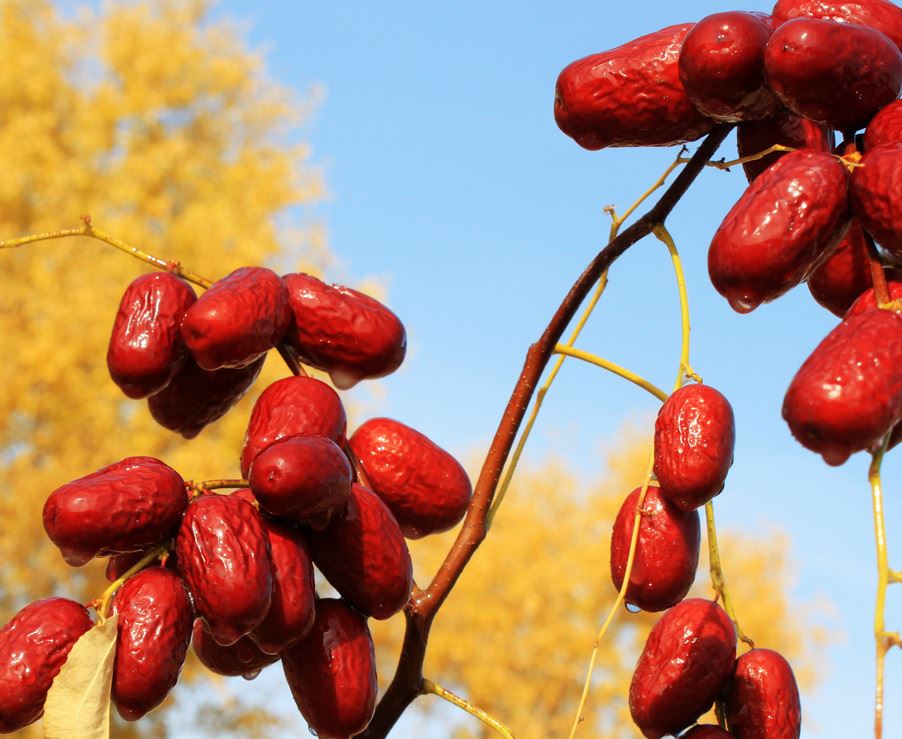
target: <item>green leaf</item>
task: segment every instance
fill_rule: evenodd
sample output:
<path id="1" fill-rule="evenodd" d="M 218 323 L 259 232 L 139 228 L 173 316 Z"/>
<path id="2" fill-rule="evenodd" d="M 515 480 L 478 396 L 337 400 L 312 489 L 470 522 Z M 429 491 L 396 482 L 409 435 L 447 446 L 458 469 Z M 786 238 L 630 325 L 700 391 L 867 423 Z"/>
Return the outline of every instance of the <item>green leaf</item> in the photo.
<path id="1" fill-rule="evenodd" d="M 110 696 L 116 645 L 118 616 L 114 616 L 84 633 L 73 646 L 64 665 L 52 684 L 45 703 L 43 725 L 46 739 L 107 739 L 109 735 Z"/>

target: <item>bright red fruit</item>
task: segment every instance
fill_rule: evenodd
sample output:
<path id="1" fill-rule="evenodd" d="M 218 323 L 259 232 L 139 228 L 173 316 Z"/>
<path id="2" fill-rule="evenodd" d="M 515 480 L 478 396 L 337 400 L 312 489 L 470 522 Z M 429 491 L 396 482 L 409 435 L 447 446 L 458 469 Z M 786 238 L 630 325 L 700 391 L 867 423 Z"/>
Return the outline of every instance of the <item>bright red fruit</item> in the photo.
<path id="1" fill-rule="evenodd" d="M 364 617 L 338 599 L 322 599 L 317 602 L 314 628 L 308 636 L 288 649 L 282 656 L 282 663 L 287 681 L 299 710 L 314 732 L 322 739 L 350 737 L 364 730 L 373 716 L 377 689 L 374 645 Z"/>
<path id="2" fill-rule="evenodd" d="M 629 702 L 632 718 L 646 739 L 658 739 L 668 734 L 677 734 L 692 724 L 712 706 L 714 700 L 728 682 L 732 673 L 736 649 L 736 629 L 724 610 L 714 602 L 698 598 L 684 600 L 666 612 L 650 632 L 630 685 Z"/>
<path id="3" fill-rule="evenodd" d="M 286 288 L 279 276 L 271 270 L 259 267 L 245 267 L 234 271 L 217 282 L 190 307 L 182 320 L 181 331 L 184 341 L 198 365 L 205 370 L 243 367 L 276 345 L 283 337 L 291 321 L 291 311 Z"/>
<path id="4" fill-rule="evenodd" d="M 771 116 L 762 120 L 741 122 L 737 128 L 737 145 L 739 157 L 743 158 L 757 154 L 766 150 L 777 144 L 794 148 L 806 148 L 830 153 L 833 147 L 833 131 L 829 128 L 795 115 L 783 109 Z M 774 152 L 760 159 L 745 162 L 741 165 L 750 183 L 787 152 Z"/>
<path id="5" fill-rule="evenodd" d="M 880 110 L 869 123 L 865 132 L 864 147 L 866 151 L 882 146 L 902 144 L 902 100 L 896 100 Z"/>
<path id="6" fill-rule="evenodd" d="M 893 0 L 777 0 L 772 12 L 775 21 L 781 23 L 799 17 L 810 17 L 862 25 L 878 30 L 887 35 L 902 51 L 902 9 Z"/>
<path id="7" fill-rule="evenodd" d="M 673 606 L 684 598 L 694 581 L 698 563 L 700 543 L 700 525 L 697 511 L 684 512 L 664 498 L 659 487 L 649 485 L 642 508 L 637 545 L 625 598 L 626 602 L 645 611 L 661 611 Z M 622 505 L 614 522 L 611 541 L 610 569 L 614 587 L 619 591 L 623 582 L 634 525 L 637 504 L 643 488 L 633 490 Z"/>
<path id="8" fill-rule="evenodd" d="M 679 79 L 678 61 L 681 45 L 692 24 L 682 24 L 668 27 L 630 41 L 616 48 L 575 61 L 565 68 L 558 77 L 555 93 L 554 116 L 559 128 L 585 149 L 595 150 L 610 146 L 666 146 L 696 140 L 712 129 L 714 122 L 697 111 L 689 99 Z"/>
<path id="9" fill-rule="evenodd" d="M 421 433 L 397 421 L 386 418 L 375 418 L 367 421 L 358 428 L 349 440 L 349 445 L 362 466 L 369 486 L 388 506 L 407 538 L 417 538 L 450 529 L 460 521 L 466 512 L 472 493 L 471 484 L 466 472 L 456 459 Z"/>
<path id="10" fill-rule="evenodd" d="M 180 578 L 168 569 L 153 567 L 141 571 L 127 580 L 117 592 L 113 601 L 114 612 L 118 613 L 117 642 L 112 687 L 112 698 L 120 715 L 128 721 L 135 721 L 160 704 L 176 683 L 187 653 L 194 616 L 188 594 Z"/>
<path id="11" fill-rule="evenodd" d="M 42 717 L 45 700 L 53 680 L 59 672 L 72 647 L 79 637 L 93 626 L 87 610 L 80 604 L 64 598 L 53 597 L 31 603 L 16 614 L 0 631 L 0 733 L 8 733 L 19 730 Z"/>
<path id="12" fill-rule="evenodd" d="M 396 315 L 378 301 L 358 291 L 339 285 L 329 285 L 308 274 L 299 273 L 284 275 L 283 280 L 287 288 L 293 316 L 293 321 L 286 338 L 296 349 L 302 362 L 328 372 L 333 383 L 340 389 L 348 389 L 361 380 L 382 377 L 395 371 L 403 361 L 406 351 L 406 333 L 403 325 Z"/>
<path id="13" fill-rule="evenodd" d="M 662 405 L 655 422 L 654 471 L 662 490 L 662 495 L 684 511 L 693 510 L 705 504 L 721 491 L 733 459 L 735 439 L 735 425 L 732 407 L 722 394 L 710 386 L 692 383 L 679 388 Z"/>
<path id="14" fill-rule="evenodd" d="M 137 551 L 171 538 L 177 530 L 187 506 L 188 498 L 181 475 L 161 461 L 152 457 L 129 457 L 57 488 L 48 498 L 43 508 L 43 523 L 48 536 L 60 549 L 67 563 L 73 566 L 81 566 L 94 557 L 115 553 Z"/>
<path id="15" fill-rule="evenodd" d="M 773 650 L 756 648 L 742 655 L 737 659 L 725 706 L 727 724 L 732 734 L 739 739 L 799 739 L 801 732 L 801 711 L 799 691 L 791 667 L 782 655 Z"/>
<path id="16" fill-rule="evenodd" d="M 255 678 L 264 667 L 277 661 L 280 656 L 265 654 L 247 635 L 230 645 L 224 646 L 216 642 L 204 625 L 202 619 L 197 619 L 194 624 L 192 636 L 192 646 L 201 663 L 214 673 L 226 676 L 241 676 L 248 680 Z"/>
<path id="17" fill-rule="evenodd" d="M 875 292 L 873 288 L 869 288 L 867 291 L 863 292 L 850 308 L 846 315 L 846 319 L 851 317 L 878 307 Z M 888 293 L 891 301 L 900 301 L 900 308 L 896 310 L 902 309 L 902 281 L 897 281 L 893 280 L 887 282 Z"/>
<path id="18" fill-rule="evenodd" d="M 866 152 L 852 174 L 851 200 L 853 209 L 867 232 L 884 248 L 902 256 L 902 143 L 892 145 L 877 147 Z"/>

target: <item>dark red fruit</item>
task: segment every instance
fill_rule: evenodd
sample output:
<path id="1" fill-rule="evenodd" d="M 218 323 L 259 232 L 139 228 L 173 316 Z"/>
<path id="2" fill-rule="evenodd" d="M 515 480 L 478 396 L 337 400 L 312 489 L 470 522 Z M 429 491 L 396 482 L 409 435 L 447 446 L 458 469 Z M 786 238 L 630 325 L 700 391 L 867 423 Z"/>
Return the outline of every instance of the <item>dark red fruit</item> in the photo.
<path id="1" fill-rule="evenodd" d="M 668 734 L 677 734 L 692 724 L 709 709 L 732 675 L 736 649 L 736 629 L 724 610 L 714 602 L 698 598 L 684 600 L 666 612 L 650 632 L 630 685 L 629 702 L 632 718 L 646 739 L 657 739 Z"/>
<path id="2" fill-rule="evenodd" d="M 882 146 L 902 144 L 902 100 L 896 100 L 880 110 L 869 123 L 865 132 L 864 143 L 866 151 Z"/>
<path id="3" fill-rule="evenodd" d="M 45 700 L 53 680 L 59 672 L 75 642 L 93 625 L 87 610 L 80 604 L 64 598 L 53 597 L 31 603 L 16 614 L 0 631 L 0 733 L 14 732 L 38 720 L 42 715 Z"/>
<path id="4" fill-rule="evenodd" d="M 714 236 L 708 254 L 709 275 L 714 286 L 738 312 L 749 312 L 762 303 L 775 299 L 802 281 L 835 246 L 844 235 L 849 223 L 848 178 L 845 167 L 829 153 L 800 149 L 786 155 L 755 179 L 724 219 Z"/>
<path id="5" fill-rule="evenodd" d="M 287 681 L 298 708 L 312 730 L 322 739 L 350 737 L 363 731 L 373 716 L 377 691 L 377 680 L 373 642 L 364 617 L 338 599 L 322 599 L 317 602 L 314 628 L 308 636 L 291 647 L 283 654 L 282 663 Z"/>
<path id="6" fill-rule="evenodd" d="M 681 735 L 680 739 L 731 739 L 735 735 L 715 725 L 711 724 L 698 724 L 687 732 Z"/>
<path id="7" fill-rule="evenodd" d="M 294 320 L 286 338 L 296 349 L 302 362 L 328 372 L 333 383 L 340 389 L 348 389 L 361 380 L 385 376 L 395 371 L 403 361 L 406 351 L 406 333 L 403 325 L 396 315 L 378 301 L 358 291 L 339 285 L 329 285 L 308 274 L 299 273 L 284 275 L 283 280 L 287 288 Z"/>
<path id="8" fill-rule="evenodd" d="M 379 619 L 385 619 L 402 609 L 409 599 L 412 586 L 412 565 L 408 548 L 398 524 L 385 504 L 374 493 L 360 485 L 354 484 L 347 510 L 335 518 L 323 532 L 310 532 L 307 539 L 314 563 L 330 583 L 349 604 L 366 615 Z"/>
<path id="9" fill-rule="evenodd" d="M 294 376 L 278 380 L 265 389 L 256 402 L 250 418 L 241 455 L 241 474 L 247 477 L 252 463 L 258 454 L 275 441 L 288 436 L 322 436 L 332 440 L 341 446 L 344 440 L 347 422 L 343 406 L 337 393 L 325 383 L 310 377 Z"/>
<path id="10" fill-rule="evenodd" d="M 801 734 L 801 711 L 799 691 L 790 665 L 783 656 L 773 650 L 756 648 L 742 655 L 737 659 L 725 707 L 727 723 L 732 735 L 740 739 L 798 739 Z"/>
<path id="11" fill-rule="evenodd" d="M 864 127 L 881 108 L 895 100 L 902 86 L 902 54 L 889 38 L 879 32 L 867 27 L 825 20 L 799 18 L 778 26 L 768 43 L 765 53 L 765 70 L 770 87 L 785 106 L 797 114 L 848 133 Z"/>
<path id="12" fill-rule="evenodd" d="M 660 611 L 671 607 L 683 599 L 694 581 L 698 563 L 700 543 L 700 525 L 697 511 L 684 512 L 665 499 L 657 486 L 649 486 L 642 508 L 637 544 L 625 599 L 627 603 L 646 611 Z M 631 492 L 622 505 L 614 522 L 611 543 L 610 571 L 614 587 L 619 591 L 623 583 L 634 525 L 637 504 L 642 490 L 640 486 Z"/>
<path id="13" fill-rule="evenodd" d="M 171 273 L 157 272 L 139 276 L 127 288 L 121 300 L 113 326 L 107 354 L 107 364 L 112 379 L 129 398 L 140 398 L 151 395 L 166 386 L 182 363 L 185 351 L 179 328 L 184 312 L 196 301 L 196 294 L 189 284 Z"/>
<path id="14" fill-rule="evenodd" d="M 214 638 L 223 645 L 232 644 L 262 622 L 270 605 L 272 589 L 272 569 L 268 540 L 257 509 L 250 503 L 238 496 L 207 495 L 195 500 L 188 508 L 176 539 L 176 552 L 179 572 L 190 589 L 198 616 L 203 619 Z"/>
<path id="15" fill-rule="evenodd" d="M 171 538 L 177 530 L 188 503 L 184 482 L 178 473 L 158 459 L 151 457 L 129 457 L 57 488 L 48 498 L 43 508 L 43 523 L 48 536 L 59 548 L 67 563 L 73 566 L 81 566 L 94 557 L 139 550 Z"/>
<path id="16" fill-rule="evenodd" d="M 878 307 L 876 296 L 873 288 L 870 288 L 860 295 L 850 308 L 846 315 L 846 319 Z M 896 310 L 902 310 L 902 281 L 889 281 L 887 284 L 888 293 L 891 301 L 900 301 L 899 306 Z"/>
<path id="17" fill-rule="evenodd" d="M 771 17 L 760 13 L 732 11 L 707 16 L 697 23 L 686 35 L 679 56 L 679 76 L 687 95 L 698 110 L 716 120 L 732 122 L 760 119 L 771 115 L 779 108 L 779 103 L 768 87 L 764 78 L 764 49 L 773 31 Z"/>
<path id="18" fill-rule="evenodd" d="M 350 447 L 362 466 L 371 489 L 386 503 L 407 538 L 416 538 L 450 529 L 460 521 L 466 512 L 472 493 L 471 483 L 464 469 L 456 459 L 421 433 L 397 421 L 386 418 L 373 418 L 361 425 L 349 440 Z"/>
<path id="19" fill-rule="evenodd" d="M 772 12 L 774 18 L 779 24 L 797 17 L 810 17 L 862 25 L 878 30 L 887 35 L 902 51 L 902 9 L 893 0 L 777 0 Z"/>
<path id="20" fill-rule="evenodd" d="M 287 291 L 279 276 L 269 269 L 258 267 L 245 267 L 234 271 L 214 284 L 186 313 L 181 325 L 181 332 L 185 343 L 199 366 L 206 370 L 244 367 L 280 342 L 292 320 Z"/>
<path id="21" fill-rule="evenodd" d="M 201 619 L 197 619 L 193 627 L 192 646 L 201 663 L 214 673 L 226 676 L 241 676 L 248 680 L 255 678 L 264 667 L 277 661 L 280 656 L 266 654 L 247 636 L 242 637 L 233 644 L 226 646 L 217 643 L 205 627 Z"/>
<path id="22" fill-rule="evenodd" d="M 113 602 L 114 610 L 118 615 L 116 652 L 112 686 L 112 699 L 124 720 L 135 721 L 160 704 L 176 683 L 187 653 L 194 616 L 188 594 L 180 578 L 166 568 L 152 567 L 132 576 L 117 592 Z"/>
<path id="23" fill-rule="evenodd" d="M 219 419 L 241 399 L 256 379 L 265 361 L 265 356 L 240 369 L 225 369 L 208 372 L 199 367 L 189 357 L 167 386 L 147 399 L 151 415 L 161 426 L 179 433 L 186 439 L 194 438 L 205 426 Z"/>
<path id="24" fill-rule="evenodd" d="M 690 101 L 679 79 L 678 61 L 681 45 L 692 24 L 683 24 L 669 27 L 633 40 L 619 47 L 575 61 L 565 68 L 558 77 L 555 93 L 554 116 L 559 128 L 585 149 L 595 150 L 610 146 L 667 146 L 696 140 L 711 129 L 715 123 L 697 111 Z"/>
<path id="25" fill-rule="evenodd" d="M 324 528 L 332 518 L 346 507 L 353 477 L 353 470 L 343 450 L 333 440 L 318 436 L 289 436 L 273 442 L 257 455 L 250 468 L 248 479 L 250 487 L 263 510 L 272 515 L 318 530 Z"/>
<path id="26" fill-rule="evenodd" d="M 830 153 L 833 147 L 833 132 L 829 128 L 795 115 L 784 109 L 763 120 L 741 122 L 737 128 L 737 144 L 739 157 L 743 158 L 757 154 L 766 150 L 777 144 L 794 148 L 807 148 Z M 742 164 L 747 180 L 751 182 L 787 152 L 774 152 L 760 159 L 749 161 Z"/>
<path id="27" fill-rule="evenodd" d="M 732 463 L 735 440 L 735 425 L 732 407 L 722 394 L 710 386 L 699 384 L 690 384 L 677 389 L 662 405 L 655 422 L 654 471 L 664 496 L 682 510 L 693 510 L 705 504 L 722 490 L 728 471 Z"/>
<path id="28" fill-rule="evenodd" d="M 852 175 L 851 198 L 852 206 L 863 227 L 882 247 L 902 256 L 902 143 L 893 145 L 874 148 L 865 153 Z"/>
<path id="29" fill-rule="evenodd" d="M 888 310 L 875 309 L 847 317 L 818 345 L 793 378 L 785 396 L 782 413 L 794 437 L 805 447 L 822 455 L 827 464 L 840 465 L 854 452 L 876 447 L 884 435 L 902 419 L 902 331 L 902 315 Z"/>

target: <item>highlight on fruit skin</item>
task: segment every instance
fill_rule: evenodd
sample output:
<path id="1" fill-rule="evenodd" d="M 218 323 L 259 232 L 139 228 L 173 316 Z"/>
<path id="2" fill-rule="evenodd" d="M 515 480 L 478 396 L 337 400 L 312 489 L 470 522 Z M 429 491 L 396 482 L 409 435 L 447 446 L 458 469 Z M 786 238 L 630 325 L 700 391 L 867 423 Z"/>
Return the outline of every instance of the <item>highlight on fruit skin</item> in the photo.
<path id="1" fill-rule="evenodd" d="M 799 691 L 792 668 L 784 657 L 773 649 L 755 648 L 743 654 L 737 659 L 725 702 L 725 714 L 731 734 L 739 739 L 799 739 L 801 733 L 802 715 Z"/>

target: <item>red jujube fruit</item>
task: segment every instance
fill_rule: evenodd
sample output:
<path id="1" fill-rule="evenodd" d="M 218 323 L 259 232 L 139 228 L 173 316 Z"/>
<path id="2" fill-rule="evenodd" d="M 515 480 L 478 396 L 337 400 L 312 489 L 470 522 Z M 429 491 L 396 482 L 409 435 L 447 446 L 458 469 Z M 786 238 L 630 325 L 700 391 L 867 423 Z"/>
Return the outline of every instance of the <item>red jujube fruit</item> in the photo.
<path id="1" fill-rule="evenodd" d="M 902 143 L 874 148 L 866 152 L 852 174 L 851 198 L 852 206 L 864 229 L 884 248 L 902 256 Z"/>
<path id="2" fill-rule="evenodd" d="M 112 699 L 124 720 L 135 721 L 160 704 L 176 683 L 187 653 L 194 618 L 193 609 L 184 585 L 178 575 L 165 568 L 153 567 L 141 571 L 127 580 L 117 592 L 113 601 L 114 612 L 119 614 L 112 686 Z"/>
<path id="3" fill-rule="evenodd" d="M 775 145 L 781 145 L 798 149 L 805 148 L 831 153 L 833 146 L 833 132 L 830 128 L 793 114 L 782 109 L 773 115 L 762 120 L 741 122 L 737 128 L 737 148 L 740 159 L 765 151 Z M 773 152 L 759 159 L 745 162 L 742 166 L 748 181 L 751 182 L 788 152 Z"/>
<path id="4" fill-rule="evenodd" d="M 755 648 L 740 656 L 736 662 L 725 705 L 725 714 L 731 734 L 739 739 L 798 739 L 801 734 L 801 708 L 798 687 L 791 667 L 784 657 L 777 652 L 769 649 Z"/>
<path id="5" fill-rule="evenodd" d="M 783 23 L 794 18 L 809 17 L 861 25 L 875 29 L 885 34 L 902 50 L 902 9 L 893 0 L 777 0 L 771 14 L 777 23 Z"/>
<path id="6" fill-rule="evenodd" d="M 377 691 L 374 645 L 364 617 L 339 599 L 322 599 L 317 602 L 314 626 L 309 635 L 284 652 L 282 662 L 286 679 L 299 710 L 313 731 L 323 739 L 345 739 L 363 731 L 373 716 Z"/>
<path id="7" fill-rule="evenodd" d="M 896 100 L 880 110 L 869 123 L 865 131 L 864 144 L 865 152 L 878 147 L 897 144 L 902 144 L 902 100 Z"/>
<path id="8" fill-rule="evenodd" d="M 645 611 L 660 611 L 671 607 L 683 599 L 694 581 L 698 563 L 700 543 L 700 527 L 698 511 L 684 512 L 668 501 L 657 486 L 649 486 L 642 508 L 636 549 L 625 598 L 626 602 Z M 623 582 L 634 525 L 637 504 L 642 490 L 640 486 L 631 492 L 622 505 L 614 522 L 611 541 L 610 571 L 614 587 L 619 591 Z"/>
<path id="9" fill-rule="evenodd" d="M 472 493 L 471 484 L 466 472 L 456 459 L 421 433 L 397 421 L 386 418 L 373 418 L 361 425 L 349 439 L 349 445 L 362 466 L 369 486 L 388 506 L 407 538 L 417 538 L 450 529 L 460 521 L 466 512 Z"/>
<path id="10" fill-rule="evenodd" d="M 66 562 L 73 566 L 81 566 L 94 557 L 117 553 L 137 551 L 171 538 L 177 530 L 188 503 L 188 498 L 181 475 L 161 461 L 152 457 L 129 457 L 59 487 L 48 497 L 43 509 L 43 524 L 49 538 L 59 547 Z"/>
<path id="11" fill-rule="evenodd" d="M 192 635 L 192 646 L 201 663 L 214 673 L 226 676 L 240 676 L 248 680 L 254 679 L 264 667 L 278 661 L 279 655 L 265 654 L 247 635 L 230 645 L 224 646 L 216 642 L 203 623 L 202 619 L 196 619 Z"/>
<path id="12" fill-rule="evenodd" d="M 280 342 L 292 320 L 287 291 L 280 277 L 271 270 L 259 267 L 245 267 L 236 270 L 217 282 L 198 299 L 185 314 L 181 324 L 181 333 L 185 343 L 198 365 L 205 370 L 243 367 Z"/>
<path id="13" fill-rule="evenodd" d="M 678 60 L 682 41 L 693 24 L 671 26 L 628 42 L 616 48 L 575 61 L 560 72 L 555 89 L 554 117 L 559 128 L 585 149 L 595 150 L 610 146 L 666 146 L 697 140 L 713 127 L 714 122 L 697 111 L 689 99 L 679 79 Z"/>
<path id="14" fill-rule="evenodd" d="M 348 389 L 361 380 L 382 377 L 395 371 L 403 361 L 406 351 L 406 333 L 403 325 L 394 313 L 374 298 L 347 287 L 327 284 L 307 273 L 287 274 L 283 277 L 294 319 L 285 338 L 296 350 L 302 362 L 328 372 L 333 383 L 340 389 Z"/>
<path id="15" fill-rule="evenodd" d="M 196 300 L 196 294 L 190 285 L 175 275 L 164 271 L 138 276 L 127 288 L 121 300 L 113 326 L 107 352 L 107 364 L 112 379 L 129 398 L 142 398 L 157 392 L 167 385 L 179 368 L 185 356 L 185 348 L 180 335 L 180 323 L 185 312 Z"/>
<path id="16" fill-rule="evenodd" d="M 869 288 L 859 296 L 849 309 L 845 317 L 848 318 L 878 307 L 878 305 L 875 292 L 873 288 Z M 889 280 L 887 284 L 888 295 L 891 301 L 899 301 L 899 306 L 896 310 L 902 310 L 902 281 L 894 280 Z"/>
<path id="17" fill-rule="evenodd" d="M 23 728 L 41 718 L 46 697 L 53 680 L 59 672 L 75 642 L 93 625 L 87 610 L 79 603 L 60 597 L 51 597 L 31 603 L 16 614 L 0 631 L 0 733 L 9 733 Z"/>

